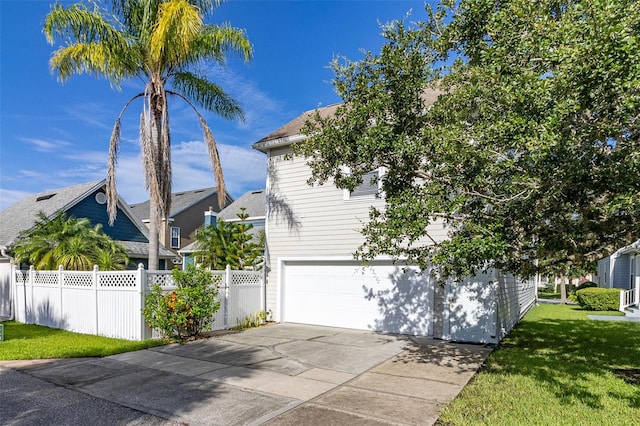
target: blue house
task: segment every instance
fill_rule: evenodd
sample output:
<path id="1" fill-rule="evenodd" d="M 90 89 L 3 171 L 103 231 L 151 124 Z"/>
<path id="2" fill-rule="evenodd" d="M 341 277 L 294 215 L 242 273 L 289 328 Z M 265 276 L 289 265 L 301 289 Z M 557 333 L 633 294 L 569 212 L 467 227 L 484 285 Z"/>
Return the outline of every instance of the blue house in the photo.
<path id="1" fill-rule="evenodd" d="M 67 215 L 82 218 L 88 218 L 93 225 L 101 224 L 103 231 L 113 239 L 122 243 L 128 250 L 132 268 L 141 263 L 148 265 L 149 242 L 147 228 L 131 211 L 130 207 L 122 198 L 118 196 L 117 209 L 117 217 L 113 225 L 109 225 L 106 202 L 105 185 L 105 179 L 48 191 L 28 196 L 0 212 L 0 247 L 1 251 L 0 263 L 7 263 L 11 260 L 7 253 L 15 242 L 20 232 L 31 229 L 36 221 L 38 213 L 42 212 L 48 217 L 53 217 L 57 212 L 64 211 Z M 167 261 L 176 255 L 161 246 L 160 253 L 160 265 L 162 270 Z"/>

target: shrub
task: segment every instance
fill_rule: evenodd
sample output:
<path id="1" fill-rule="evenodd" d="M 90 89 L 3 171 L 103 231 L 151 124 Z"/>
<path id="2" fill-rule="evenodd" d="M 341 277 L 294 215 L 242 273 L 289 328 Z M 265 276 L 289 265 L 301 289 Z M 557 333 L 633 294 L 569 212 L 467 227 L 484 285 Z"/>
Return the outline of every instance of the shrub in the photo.
<path id="1" fill-rule="evenodd" d="M 188 265 L 186 271 L 172 270 L 172 278 L 177 288 L 171 292 L 165 293 L 159 285 L 154 285 L 146 297 L 143 314 L 148 325 L 160 331 L 164 337 L 168 337 L 182 342 L 186 339 L 200 334 L 205 330 L 210 330 L 213 319 L 213 314 L 220 308 L 220 303 L 217 299 L 218 292 L 210 272 Z"/>
<path id="2" fill-rule="evenodd" d="M 577 291 L 576 294 L 578 302 L 582 307 L 588 310 L 603 311 L 617 311 L 619 308 L 620 289 L 589 288 L 584 288 Z"/>
<path id="3" fill-rule="evenodd" d="M 555 285 L 553 284 L 547 284 L 546 286 L 538 288 L 538 292 L 543 293 L 555 293 Z"/>
<path id="4" fill-rule="evenodd" d="M 569 299 L 574 302 L 578 302 L 576 292 L 585 288 L 594 288 L 599 286 L 595 283 L 590 281 L 584 281 L 586 282 L 582 283 L 573 289 L 569 294 Z"/>

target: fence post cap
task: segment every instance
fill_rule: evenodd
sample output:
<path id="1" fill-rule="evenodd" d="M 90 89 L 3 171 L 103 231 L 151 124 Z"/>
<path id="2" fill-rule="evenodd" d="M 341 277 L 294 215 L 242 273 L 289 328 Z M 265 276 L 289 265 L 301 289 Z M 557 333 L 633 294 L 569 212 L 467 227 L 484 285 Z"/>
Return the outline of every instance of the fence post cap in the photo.
<path id="1" fill-rule="evenodd" d="M 63 271 L 64 269 L 65 268 L 61 265 L 59 265 L 58 269 L 59 271 Z"/>
<path id="2" fill-rule="evenodd" d="M 138 265 L 138 269 L 140 270 L 144 269 L 144 265 L 143 263 L 139 263 Z"/>
<path id="3" fill-rule="evenodd" d="M 98 271 L 99 269 L 98 265 L 94 265 L 93 270 L 94 271 Z"/>

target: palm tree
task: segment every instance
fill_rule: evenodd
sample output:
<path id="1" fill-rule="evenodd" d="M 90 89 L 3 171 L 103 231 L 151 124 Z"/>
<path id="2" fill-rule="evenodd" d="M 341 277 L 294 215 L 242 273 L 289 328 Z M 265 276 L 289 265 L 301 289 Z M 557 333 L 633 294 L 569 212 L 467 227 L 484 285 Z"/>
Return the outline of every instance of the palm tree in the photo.
<path id="1" fill-rule="evenodd" d="M 205 25 L 204 20 L 221 4 L 223 0 L 109 0 L 109 10 L 79 3 L 68 7 L 55 4 L 45 19 L 44 32 L 48 41 L 53 44 L 55 36 L 63 36 L 68 44 L 54 52 L 49 64 L 61 81 L 65 81 L 75 74 L 87 73 L 106 78 L 118 89 L 122 81 L 139 77 L 145 88 L 126 103 L 116 120 L 110 141 L 107 171 L 107 197 L 110 222 L 115 220 L 117 199 L 115 169 L 120 142 L 120 121 L 126 109 L 135 99 L 143 99 L 143 106 L 140 121 L 140 138 L 146 187 L 150 196 L 149 269 L 158 269 L 158 227 L 160 220 L 167 217 L 171 206 L 171 163 L 168 97 L 173 96 L 182 99 L 194 109 L 203 130 L 218 187 L 218 199 L 221 208 L 225 202 L 225 185 L 215 141 L 211 131 L 203 117 L 196 108 L 196 104 L 227 119 L 245 119 L 240 104 L 195 68 L 209 61 L 224 65 L 227 54 L 238 53 L 247 61 L 252 57 L 252 48 L 243 30 L 226 25 Z"/>
<path id="2" fill-rule="evenodd" d="M 28 263 L 41 270 L 52 270 L 60 266 L 68 270 L 91 270 L 96 263 L 101 269 L 123 269 L 129 262 L 126 248 L 121 244 L 113 240 L 103 232 L 100 224 L 93 226 L 87 218 L 68 217 L 63 211 L 50 218 L 40 211 L 32 229 L 21 232 L 13 250 L 13 255 L 18 263 Z"/>

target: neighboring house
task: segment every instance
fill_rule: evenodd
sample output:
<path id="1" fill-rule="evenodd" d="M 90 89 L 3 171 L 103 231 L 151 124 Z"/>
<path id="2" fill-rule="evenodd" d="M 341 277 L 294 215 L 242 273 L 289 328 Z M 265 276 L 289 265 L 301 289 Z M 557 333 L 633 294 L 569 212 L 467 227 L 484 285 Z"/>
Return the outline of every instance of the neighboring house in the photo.
<path id="1" fill-rule="evenodd" d="M 301 130 L 313 111 L 308 111 L 254 144 L 253 148 L 267 154 L 266 287 L 266 308 L 272 319 L 279 321 L 371 330 L 385 332 L 434 337 L 450 340 L 495 343 L 502 338 L 535 302 L 535 286 L 533 282 L 521 283 L 511 277 L 495 273 L 475 277 L 462 284 L 441 287 L 426 273 L 421 273 L 417 267 L 397 265 L 389 258 L 379 258 L 362 267 L 359 261 L 353 259 L 353 253 L 364 240 L 360 232 L 372 206 L 383 207 L 385 202 L 379 196 L 378 183 L 372 185 L 369 177 L 363 178 L 363 185 L 351 193 L 337 188 L 331 182 L 311 187 L 306 183 L 311 174 L 306 159 L 293 155 L 291 145 L 306 139 Z M 431 236 L 440 242 L 448 237 L 443 223 L 433 223 L 428 230 Z M 333 114 L 338 104 L 318 109 L 322 116 Z M 425 98 L 434 101 L 437 95 L 427 93 Z M 385 170 L 375 170 L 371 172 L 383 176 Z"/>
<path id="2" fill-rule="evenodd" d="M 202 214 L 210 208 L 215 212 L 219 212 L 217 187 L 206 188 L 176 192 L 171 194 L 171 208 L 168 220 L 164 220 L 159 230 L 159 237 L 161 244 L 175 253 L 176 262 L 171 267 L 182 262 L 178 251 L 193 242 L 195 237 L 195 231 L 202 226 L 203 220 Z M 149 222 L 149 199 L 145 202 L 131 205 L 132 210 L 139 219 L 148 226 Z M 234 200 L 227 194 L 226 199 L 227 205 Z"/>
<path id="3" fill-rule="evenodd" d="M 598 261 L 598 265 L 597 282 L 599 287 L 608 288 L 618 288 L 626 290 L 632 289 L 635 285 L 640 285 L 640 239 L 632 244 L 618 250 L 609 256 Z"/>
<path id="4" fill-rule="evenodd" d="M 116 222 L 110 227 L 106 207 L 105 180 L 101 180 L 73 186 L 51 190 L 28 196 L 0 212 L 0 316 L 5 316 L 10 302 L 9 291 L 12 258 L 8 254 L 20 232 L 31 229 L 34 225 L 39 212 L 43 212 L 49 217 L 53 217 L 58 211 L 65 211 L 68 215 L 80 218 L 88 218 L 93 225 L 102 224 L 103 231 L 113 239 L 123 243 L 129 252 L 130 264 L 132 268 L 141 263 L 148 266 L 148 236 L 146 227 L 140 222 L 123 199 L 118 197 Z M 160 247 L 160 268 L 176 255 L 162 247 Z"/>
<path id="5" fill-rule="evenodd" d="M 599 287 L 606 288 L 617 288 L 623 290 L 621 297 L 619 310 L 623 312 L 629 317 L 640 317 L 640 239 L 633 243 L 618 250 L 609 256 L 598 261 L 598 277 L 597 282 Z"/>
<path id="6" fill-rule="evenodd" d="M 204 221 L 201 220 L 201 226 L 211 225 L 215 226 L 218 220 L 223 220 L 226 222 L 240 222 L 241 220 L 238 216 L 244 208 L 244 213 L 248 215 L 244 222 L 253 226 L 249 232 L 258 240 L 265 229 L 265 214 L 266 208 L 265 189 L 248 191 L 218 213 L 212 210 L 204 211 Z M 183 269 L 189 264 L 194 264 L 194 259 L 193 254 L 197 249 L 195 241 L 178 251 L 183 258 Z"/>

